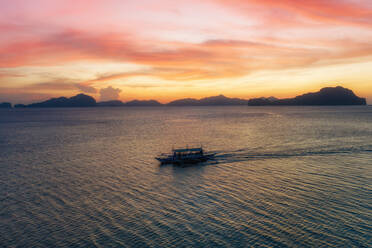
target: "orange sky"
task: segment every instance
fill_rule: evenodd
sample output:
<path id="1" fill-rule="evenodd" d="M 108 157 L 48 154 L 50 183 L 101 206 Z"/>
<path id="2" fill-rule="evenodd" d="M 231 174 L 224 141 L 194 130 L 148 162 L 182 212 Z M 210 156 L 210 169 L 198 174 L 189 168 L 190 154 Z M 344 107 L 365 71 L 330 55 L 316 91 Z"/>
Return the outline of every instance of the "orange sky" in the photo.
<path id="1" fill-rule="evenodd" d="M 27 103 L 58 96 L 71 96 L 81 92 L 94 96 L 97 100 L 120 99 L 124 101 L 135 99 L 154 99 L 164 102 L 185 97 L 202 97 L 223 94 L 233 97 L 249 98 L 263 96 L 289 97 L 310 91 L 316 91 L 322 87 L 340 85 L 349 88 L 372 104 L 372 0 L 308 0 L 304 1 L 290 0 L 139 0 L 134 1 L 108 0 L 104 1 L 92 0 L 32 0 L 0 0 L 0 30 L 2 34 L 0 38 L 0 102 Z"/>

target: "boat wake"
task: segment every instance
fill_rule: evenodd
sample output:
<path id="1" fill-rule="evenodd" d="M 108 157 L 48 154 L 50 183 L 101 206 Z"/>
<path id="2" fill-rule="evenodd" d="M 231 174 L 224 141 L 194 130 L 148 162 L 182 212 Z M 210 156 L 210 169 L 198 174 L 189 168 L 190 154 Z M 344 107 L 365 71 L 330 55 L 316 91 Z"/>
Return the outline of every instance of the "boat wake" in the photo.
<path id="1" fill-rule="evenodd" d="M 289 150 L 285 151 L 265 152 L 257 152 L 253 150 L 245 149 L 241 149 L 229 152 L 223 151 L 212 151 L 217 154 L 215 155 L 213 160 L 218 163 L 227 163 L 240 162 L 249 160 L 268 159 L 276 159 L 294 157 L 317 156 L 338 155 L 342 154 L 349 155 L 359 153 L 372 153 L 372 146 L 364 146 L 362 147 L 347 147 L 336 149 L 325 149 L 323 148 L 319 149 L 303 150 Z"/>

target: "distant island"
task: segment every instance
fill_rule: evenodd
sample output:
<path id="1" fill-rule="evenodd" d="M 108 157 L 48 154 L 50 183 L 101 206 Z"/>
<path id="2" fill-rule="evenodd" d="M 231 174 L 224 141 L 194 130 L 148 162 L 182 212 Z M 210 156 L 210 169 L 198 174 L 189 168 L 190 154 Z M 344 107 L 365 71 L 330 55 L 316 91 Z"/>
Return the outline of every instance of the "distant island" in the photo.
<path id="1" fill-rule="evenodd" d="M 121 107 L 128 106 L 126 107 L 137 106 L 160 106 L 164 105 L 155 100 L 136 100 L 130 101 L 125 103 L 119 100 L 111 100 L 113 101 L 98 102 L 97 105 L 99 107 Z"/>
<path id="2" fill-rule="evenodd" d="M 43 102 L 35 103 L 27 105 L 21 104 L 17 104 L 13 107 L 18 108 L 34 108 L 57 107 L 135 107 L 158 106 L 201 106 L 236 105 L 247 105 L 247 100 L 236 98 L 229 98 L 222 95 L 211 97 L 203 98 L 198 100 L 190 98 L 177 100 L 171 102 L 167 104 L 163 104 L 155 100 L 134 100 L 127 102 L 123 102 L 119 100 L 115 100 L 100 102 L 96 102 L 94 98 L 90 96 L 84 94 L 80 94 L 70 98 L 63 97 L 53 98 Z"/>
<path id="3" fill-rule="evenodd" d="M 43 102 L 35 103 L 27 105 L 19 104 L 17 104 L 13 107 L 18 108 L 25 108 L 23 107 L 32 108 L 40 108 L 61 107 L 92 107 L 96 106 L 96 101 L 93 97 L 83 94 L 78 94 L 78 95 L 68 98 L 65 97 L 53 98 Z"/>
<path id="4" fill-rule="evenodd" d="M 1 103 L 0 104 L 0 108 L 12 108 L 12 107 L 11 103 L 5 102 Z"/>
<path id="5" fill-rule="evenodd" d="M 64 107 L 133 107 L 156 106 L 228 106 L 237 105 L 260 106 L 293 106 L 316 105 L 366 105 L 366 99 L 356 96 L 351 90 L 338 86 L 336 87 L 329 87 L 323 88 L 319 91 L 314 93 L 308 93 L 294 97 L 295 98 L 280 99 L 273 97 L 266 98 L 264 97 L 247 100 L 238 98 L 231 98 L 221 95 L 203 98 L 200 99 L 188 98 L 172 101 L 166 104 L 163 104 L 155 100 L 133 100 L 128 102 L 124 102 L 117 100 L 98 102 L 92 97 L 88 95 L 81 94 L 68 98 L 64 97 L 52 98 L 46 101 L 26 105 L 22 104 L 16 104 L 14 108 L 41 108 Z M 0 108 L 10 108 L 12 107 L 11 103 L 0 103 Z"/>
<path id="6" fill-rule="evenodd" d="M 236 98 L 229 98 L 223 95 L 218 95 L 220 96 L 215 96 L 203 98 L 199 100 L 191 98 L 181 99 L 173 101 L 167 104 L 169 106 L 213 106 L 234 105 L 245 105 L 247 104 L 247 100 Z"/>
<path id="7" fill-rule="evenodd" d="M 248 106 L 265 106 L 269 105 L 280 106 L 293 106 L 316 105 L 366 105 L 366 99 L 356 96 L 351 90 L 338 86 L 336 87 L 327 87 L 323 88 L 319 91 L 314 93 L 308 93 L 292 98 L 282 99 L 278 99 L 274 97 L 266 98 L 256 98 L 248 100 Z"/>

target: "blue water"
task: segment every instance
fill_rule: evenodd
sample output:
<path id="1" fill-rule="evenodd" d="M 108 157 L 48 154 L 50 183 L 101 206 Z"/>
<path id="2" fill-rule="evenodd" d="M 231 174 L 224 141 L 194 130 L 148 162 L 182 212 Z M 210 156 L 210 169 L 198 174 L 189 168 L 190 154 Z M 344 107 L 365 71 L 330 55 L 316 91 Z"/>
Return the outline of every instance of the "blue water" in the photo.
<path id="1" fill-rule="evenodd" d="M 0 247 L 371 247 L 372 217 L 372 106 L 338 107 L 256 107 L 240 106 L 234 107 L 85 108 L 67 109 L 26 109 L 0 110 Z M 154 158 L 159 153 L 171 151 L 172 147 L 197 146 L 201 144 L 208 151 L 218 152 L 214 160 L 191 167 L 160 166 Z"/>

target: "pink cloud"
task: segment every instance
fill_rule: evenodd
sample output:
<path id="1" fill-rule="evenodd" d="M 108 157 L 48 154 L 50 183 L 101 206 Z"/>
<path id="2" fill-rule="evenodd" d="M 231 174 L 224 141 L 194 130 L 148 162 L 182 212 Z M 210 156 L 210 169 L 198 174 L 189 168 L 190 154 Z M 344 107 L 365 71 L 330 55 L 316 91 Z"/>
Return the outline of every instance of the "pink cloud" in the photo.
<path id="1" fill-rule="evenodd" d="M 17 0 L 12 5 L 0 3 L 0 8 L 4 10 L 4 15 L 0 17 L 0 30 L 8 35 L 0 37 L 0 68 L 60 65 L 76 61 L 125 62 L 149 66 L 150 69 L 145 71 L 118 73 L 100 77 L 84 83 L 85 87 L 101 81 L 137 76 L 153 76 L 168 80 L 188 80 L 245 76 L 253 71 L 272 69 L 283 69 L 308 66 L 321 62 L 329 64 L 340 60 L 371 55 L 371 46 L 365 41 L 372 37 L 371 32 L 358 33 L 358 28 L 366 29 L 371 24 L 372 6 L 362 1 L 313 0 L 309 1 L 283 0 L 210 0 L 207 5 L 198 1 L 160 1 L 150 0 L 145 2 L 131 1 L 56 1 L 36 0 L 31 3 Z M 195 41 L 176 41 L 171 37 L 188 37 L 189 33 L 195 35 Z M 329 31 L 331 27 L 340 27 L 342 32 L 336 34 Z M 165 30 L 172 32 L 167 41 L 165 35 L 160 33 Z M 244 22 L 239 19 L 238 13 L 246 18 Z M 342 29 L 345 25 L 349 29 Z"/>
<path id="2" fill-rule="evenodd" d="M 370 26 L 372 25 L 372 4 L 366 1 L 336 0 L 308 0 L 304 1 L 292 0 L 211 0 L 220 3 L 230 8 L 233 8 L 242 13 L 245 13 L 249 15 L 255 15 L 253 10 L 259 10 L 264 12 L 269 12 L 270 16 L 264 14 L 263 16 L 270 19 L 270 23 L 275 24 L 284 21 L 287 25 L 292 17 L 292 24 L 299 20 L 294 19 L 299 16 L 313 21 L 331 24 L 340 24 Z"/>
<path id="3" fill-rule="evenodd" d="M 0 67 L 4 68 L 26 66 L 60 65 L 67 62 L 85 60 L 130 62 L 150 66 L 151 70 L 138 72 L 126 73 L 110 76 L 107 80 L 124 77 L 143 75 L 153 75 L 169 80 L 187 80 L 232 77 L 242 76 L 256 70 L 290 68 L 310 65 L 323 60 L 331 61 L 337 59 L 345 59 L 371 55 L 371 45 L 351 40 L 326 40 L 322 42 L 323 48 L 306 48 L 295 46 L 291 46 L 265 38 L 261 41 L 220 39 L 208 40 L 198 44 L 177 42 L 145 41 L 139 40 L 132 36 L 128 38 L 124 35 L 119 33 L 93 34 L 71 29 L 45 37 L 17 42 L 0 46 Z"/>

